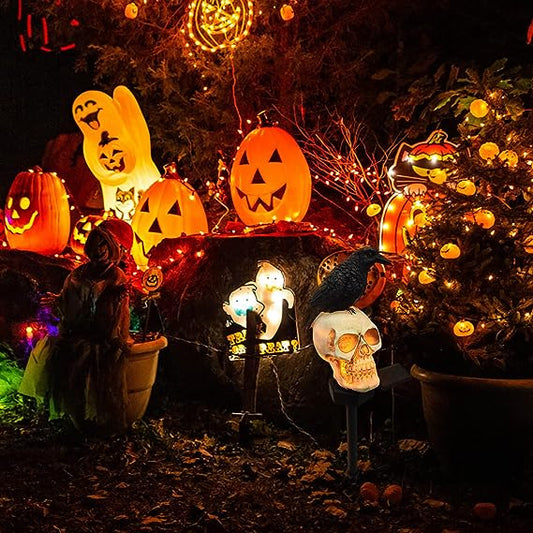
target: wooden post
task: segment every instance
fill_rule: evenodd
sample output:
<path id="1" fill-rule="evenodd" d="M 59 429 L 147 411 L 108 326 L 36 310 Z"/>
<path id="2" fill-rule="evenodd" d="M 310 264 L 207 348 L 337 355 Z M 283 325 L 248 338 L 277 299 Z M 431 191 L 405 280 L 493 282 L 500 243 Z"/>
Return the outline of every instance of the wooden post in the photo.
<path id="1" fill-rule="evenodd" d="M 245 343 L 246 351 L 244 358 L 243 395 L 243 412 L 256 413 L 257 386 L 257 382 L 260 360 L 258 356 L 257 336 L 258 314 L 254 311 L 248 309 L 246 320 L 246 339 Z"/>

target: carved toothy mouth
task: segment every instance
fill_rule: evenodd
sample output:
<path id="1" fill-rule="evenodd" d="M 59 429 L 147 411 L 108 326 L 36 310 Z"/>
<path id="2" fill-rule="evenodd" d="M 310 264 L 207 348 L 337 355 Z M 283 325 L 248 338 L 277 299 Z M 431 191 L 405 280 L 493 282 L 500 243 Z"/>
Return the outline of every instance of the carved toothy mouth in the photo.
<path id="1" fill-rule="evenodd" d="M 37 216 L 38 216 L 38 211 L 34 211 L 31 216 L 27 224 L 20 226 L 16 226 L 12 224 L 12 220 L 11 216 L 6 216 L 5 223 L 6 228 L 12 233 L 19 234 L 23 233 L 29 229 L 31 229 Z"/>
<path id="2" fill-rule="evenodd" d="M 125 168 L 125 164 L 124 159 L 125 158 L 121 157 L 118 165 L 110 166 L 106 164 L 103 165 L 105 169 L 114 172 L 119 172 L 119 173 L 123 172 Z"/>
<path id="3" fill-rule="evenodd" d="M 248 209 L 253 212 L 257 212 L 260 206 L 265 210 L 263 211 L 269 212 L 274 209 L 274 199 L 278 200 L 277 205 L 282 199 L 286 191 L 286 184 L 285 184 L 273 193 L 260 196 L 247 195 L 243 191 L 238 188 L 236 188 L 238 194 L 241 199 L 245 199 L 247 204 Z"/>
<path id="4" fill-rule="evenodd" d="M 98 130 L 100 127 L 100 123 L 98 119 L 98 115 L 101 110 L 101 108 L 100 108 L 95 111 L 88 114 L 84 117 L 80 117 L 80 121 L 86 123 L 90 128 L 94 130 Z"/>

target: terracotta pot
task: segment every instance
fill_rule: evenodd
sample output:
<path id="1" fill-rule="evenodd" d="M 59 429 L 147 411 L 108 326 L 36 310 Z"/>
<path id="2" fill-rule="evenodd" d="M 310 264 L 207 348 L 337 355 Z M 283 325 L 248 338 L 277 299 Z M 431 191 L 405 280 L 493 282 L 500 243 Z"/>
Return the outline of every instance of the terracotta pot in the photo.
<path id="1" fill-rule="evenodd" d="M 155 381 L 157 369 L 159 351 L 167 346 L 168 343 L 166 337 L 162 336 L 154 340 L 139 343 L 135 343 L 131 346 L 130 353 L 127 359 L 126 368 L 126 380 L 128 391 L 128 402 L 126 406 L 126 421 L 129 426 L 144 415 L 150 398 L 152 387 Z"/>
<path id="2" fill-rule="evenodd" d="M 533 443 L 533 379 L 488 379 L 457 376 L 428 371 L 415 365 L 411 368 L 411 375 L 421 382 L 423 409 L 430 440 L 445 473 L 454 477 L 485 478 L 508 477 L 520 471 L 524 464 Z"/>

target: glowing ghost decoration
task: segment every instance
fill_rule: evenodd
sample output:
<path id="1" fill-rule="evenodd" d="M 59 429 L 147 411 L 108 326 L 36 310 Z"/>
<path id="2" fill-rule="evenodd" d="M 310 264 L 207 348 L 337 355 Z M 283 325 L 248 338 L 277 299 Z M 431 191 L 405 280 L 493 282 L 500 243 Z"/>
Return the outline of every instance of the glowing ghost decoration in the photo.
<path id="1" fill-rule="evenodd" d="M 313 343 L 317 352 L 321 358 L 327 361 L 332 367 L 334 378 L 341 387 L 361 392 L 366 392 L 378 387 L 380 382 L 373 354 L 382 347 L 381 337 L 376 326 L 363 311 L 352 306 L 349 310 L 337 311 L 330 313 L 321 312 L 312 324 L 313 334 Z"/>
<path id="2" fill-rule="evenodd" d="M 223 303 L 223 309 L 230 317 L 233 322 L 244 328 L 246 327 L 246 315 L 249 310 L 253 311 L 259 314 L 263 311 L 264 305 L 257 300 L 256 291 L 257 287 L 254 282 L 249 282 L 234 290 L 230 295 L 227 302 Z"/>
<path id="3" fill-rule="evenodd" d="M 123 86 L 117 86 L 112 97 L 100 91 L 92 90 L 84 92 L 75 99 L 72 108 L 74 119 L 84 136 L 83 151 L 87 165 L 100 182 L 102 190 L 105 211 L 114 211 L 117 217 L 130 222 L 141 194 L 160 178 L 160 173 L 152 160 L 149 131 L 141 110 L 135 98 L 129 89 Z"/>
<path id="4" fill-rule="evenodd" d="M 282 353 L 290 353 L 298 349 L 299 344 L 294 313 L 294 294 L 292 290 L 285 287 L 285 277 L 282 271 L 267 261 L 259 261 L 255 281 L 250 281 L 234 290 L 222 307 L 229 318 L 226 324 L 226 336 L 229 342 L 230 352 L 230 360 L 235 360 L 245 353 L 246 328 L 247 324 L 247 311 L 253 311 L 257 313 L 260 330 L 257 335 L 259 355 L 278 355 Z"/>

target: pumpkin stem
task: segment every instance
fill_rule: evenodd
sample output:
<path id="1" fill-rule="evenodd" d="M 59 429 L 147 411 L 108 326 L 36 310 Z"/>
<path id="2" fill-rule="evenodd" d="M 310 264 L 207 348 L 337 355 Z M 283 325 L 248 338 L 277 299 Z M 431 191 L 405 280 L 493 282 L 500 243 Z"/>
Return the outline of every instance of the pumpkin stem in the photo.
<path id="1" fill-rule="evenodd" d="M 33 166 L 30 170 L 30 172 L 41 173 L 43 172 L 42 168 L 40 166 L 36 165 L 37 166 Z"/>
<path id="2" fill-rule="evenodd" d="M 269 111 L 265 110 L 263 110 L 257 114 L 257 118 L 259 122 L 259 127 L 272 127 L 273 123 L 269 116 Z"/>

